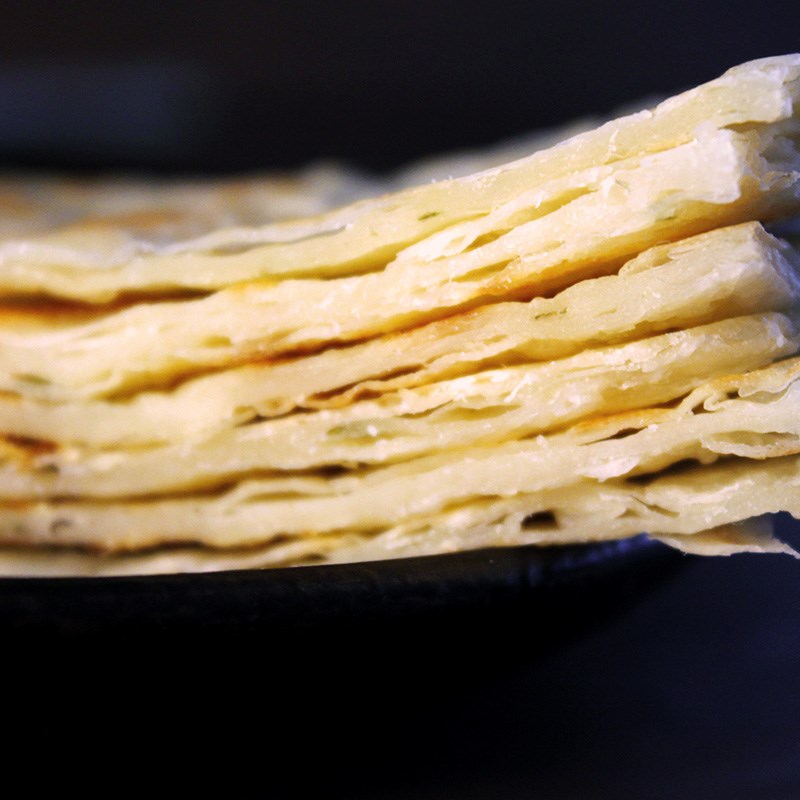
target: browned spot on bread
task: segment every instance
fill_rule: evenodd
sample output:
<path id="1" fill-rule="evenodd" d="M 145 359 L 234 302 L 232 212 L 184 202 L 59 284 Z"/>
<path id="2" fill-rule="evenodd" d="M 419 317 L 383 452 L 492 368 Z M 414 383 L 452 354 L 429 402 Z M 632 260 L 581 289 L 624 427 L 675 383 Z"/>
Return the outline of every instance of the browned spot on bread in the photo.
<path id="1" fill-rule="evenodd" d="M 12 435 L 0 436 L 0 461 L 10 461 L 24 468 L 29 468 L 37 457 L 54 453 L 60 448 L 53 442 Z"/>

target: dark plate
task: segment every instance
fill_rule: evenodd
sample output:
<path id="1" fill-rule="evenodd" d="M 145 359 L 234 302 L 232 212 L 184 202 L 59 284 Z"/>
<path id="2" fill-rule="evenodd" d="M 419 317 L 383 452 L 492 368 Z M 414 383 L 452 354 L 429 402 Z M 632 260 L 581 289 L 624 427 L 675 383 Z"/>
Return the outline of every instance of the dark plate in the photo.
<path id="1" fill-rule="evenodd" d="M 579 609 L 581 618 L 603 613 L 607 607 L 631 600 L 641 589 L 674 569 L 687 558 L 642 536 L 622 541 L 556 548 L 521 547 L 379 562 L 252 571 L 104 578 L 10 578 L 0 581 L 0 632 L 4 635 L 43 637 L 207 635 L 216 633 L 228 636 L 315 630 L 335 630 L 469 618 L 475 620 L 523 612 L 529 626 L 546 627 L 553 618 L 562 622 Z"/>

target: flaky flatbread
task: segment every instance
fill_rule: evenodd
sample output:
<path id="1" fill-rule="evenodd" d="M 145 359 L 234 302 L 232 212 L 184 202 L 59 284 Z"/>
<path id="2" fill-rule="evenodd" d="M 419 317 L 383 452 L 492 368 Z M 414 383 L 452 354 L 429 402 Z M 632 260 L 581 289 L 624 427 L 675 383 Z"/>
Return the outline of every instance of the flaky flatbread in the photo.
<path id="1" fill-rule="evenodd" d="M 794 553 L 788 546 L 773 537 L 771 522 L 758 516 L 782 510 L 800 516 L 800 457 L 790 456 L 762 461 L 734 460 L 657 476 L 645 483 L 613 479 L 602 484 L 588 480 L 568 488 L 474 503 L 408 524 L 402 522 L 379 533 L 353 532 L 274 540 L 265 545 L 236 549 L 182 546 L 132 553 L 109 553 L 54 546 L 48 548 L 0 547 L 0 576 L 102 576 L 253 569 L 323 563 L 343 563 L 440 554 L 482 548 L 527 545 L 551 546 L 619 539 L 645 532 L 685 552 L 706 555 L 729 555 L 735 553 Z"/>
<path id="2" fill-rule="evenodd" d="M 623 538 L 645 532 L 684 551 L 707 555 L 727 555 L 739 552 L 794 552 L 771 535 L 771 526 L 766 520 L 753 524 L 753 518 L 783 510 L 800 516 L 800 460 L 796 455 L 759 461 L 732 459 L 708 466 L 697 466 L 653 476 L 646 481 L 612 479 L 606 482 L 584 481 L 567 488 L 470 503 L 425 519 L 402 523 L 376 535 L 343 534 L 340 540 L 321 537 L 316 554 L 322 560 L 341 563 L 435 554 L 488 547 L 530 545 L 549 546 L 584 543 Z M 205 554 L 213 561 L 214 553 Z"/>
<path id="3" fill-rule="evenodd" d="M 59 241 L 63 246 L 89 250 L 97 239 L 102 246 L 123 237 L 160 246 L 197 237 L 219 229 L 241 226 L 259 226 L 277 221 L 312 216 L 379 193 L 382 183 L 349 169 L 331 164 L 318 164 L 287 174 L 268 174 L 218 180 L 159 178 L 154 177 L 23 174 L 11 174 L 0 177 L 0 242 L 5 242 L 4 256 L 11 250 L 24 260 L 24 242 L 47 247 Z"/>
<path id="4" fill-rule="evenodd" d="M 340 407 L 360 398 L 417 386 L 476 371 L 569 356 L 585 348 L 624 341 L 740 315 L 793 308 L 800 296 L 798 258 L 788 247 L 765 233 L 758 223 L 746 223 L 649 249 L 624 265 L 618 274 L 580 282 L 553 297 L 493 304 L 398 334 L 302 357 L 229 369 L 183 383 L 173 390 L 143 393 L 122 401 L 80 401 L 59 404 L 22 396 L 0 395 L 0 429 L 7 434 L 64 444 L 76 443 L 92 447 L 113 447 L 160 443 L 207 435 L 261 417 L 281 416 L 297 408 Z"/>
<path id="5" fill-rule="evenodd" d="M 792 55 L 751 62 L 730 70 L 719 78 L 661 103 L 655 108 L 624 117 L 519 161 L 466 178 L 426 185 L 298 222 L 252 228 L 228 228 L 191 240 L 153 241 L 124 226 L 106 231 L 105 237 L 90 226 L 88 233 L 78 228 L 18 242 L 6 242 L 0 249 L 0 291 L 7 294 L 44 293 L 103 303 L 123 292 L 172 292 L 179 288 L 209 290 L 255 278 L 328 277 L 359 273 L 380 268 L 403 248 L 463 220 L 478 220 L 521 195 L 572 174 L 684 145 L 694 140 L 700 127 L 709 133 L 722 128 L 756 128 L 792 118 L 799 91 L 800 56 Z"/>
<path id="6" fill-rule="evenodd" d="M 800 359 L 791 359 L 741 376 L 731 375 L 696 388 L 677 407 L 643 409 L 586 421 L 560 433 L 492 446 L 469 448 L 425 457 L 383 468 L 333 477 L 293 475 L 244 482 L 220 495 L 117 502 L 9 502 L 0 507 L 0 542 L 17 545 L 79 545 L 111 551 L 137 549 L 167 544 L 201 543 L 217 547 L 252 546 L 278 539 L 351 532 L 377 534 L 402 520 L 407 524 L 482 500 L 528 495 L 575 486 L 586 480 L 603 482 L 653 474 L 685 460 L 711 463 L 720 458 L 769 459 L 800 452 L 800 418 L 795 411 L 800 400 Z"/>
<path id="7" fill-rule="evenodd" d="M 46 497 L 131 497 L 205 490 L 257 475 L 335 466 L 358 466 L 404 460 L 434 453 L 442 456 L 452 450 L 456 462 L 463 448 L 475 445 L 493 445 L 539 434 L 584 419 L 667 402 L 681 397 L 701 383 L 743 369 L 755 369 L 799 350 L 800 331 L 790 318 L 775 312 L 731 319 L 616 346 L 585 351 L 569 358 L 488 371 L 415 388 L 327 411 L 295 415 L 234 428 L 209 438 L 179 441 L 169 446 L 84 452 L 75 447 L 49 448 L 36 443 L 0 442 L 0 498 L 23 499 Z"/>
<path id="8" fill-rule="evenodd" d="M 619 538 L 643 531 L 689 553 L 789 552 L 756 516 L 784 510 L 800 517 L 800 356 L 798 259 L 789 246 L 767 235 L 760 224 L 800 213 L 800 54 L 745 64 L 710 83 L 499 168 L 367 200 L 313 217 L 263 225 L 268 203 L 257 182 L 221 186 L 81 186 L 54 181 L 0 188 L 10 212 L 0 231 L 0 574 L 117 574 L 334 563 L 520 544 L 553 545 Z"/>
<path id="9" fill-rule="evenodd" d="M 540 295 L 618 268 L 621 261 L 658 242 L 795 208 L 800 200 L 800 159 L 786 140 L 771 136 L 715 130 L 672 150 L 572 175 L 561 185 L 555 209 L 530 194 L 470 225 L 454 227 L 402 252 L 392 264 L 379 273 L 330 281 L 283 281 L 277 284 L 248 284 L 227 289 L 201 300 L 141 305 L 67 328 L 37 332 L 0 329 L 0 389 L 55 400 L 103 396 L 167 383 L 200 370 L 382 334 L 425 322 L 474 305 L 522 295 Z M 517 213 L 529 214 L 535 208 L 535 220 L 521 221 Z"/>

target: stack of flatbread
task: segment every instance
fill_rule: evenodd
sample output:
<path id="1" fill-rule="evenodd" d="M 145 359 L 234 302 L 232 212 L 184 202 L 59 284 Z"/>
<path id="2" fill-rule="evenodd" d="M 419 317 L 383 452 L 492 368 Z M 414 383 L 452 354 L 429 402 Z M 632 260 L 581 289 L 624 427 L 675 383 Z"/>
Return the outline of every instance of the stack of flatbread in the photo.
<path id="1" fill-rule="evenodd" d="M 115 207 L 114 195 L 62 186 L 47 207 L 47 183 L 32 190 L 27 215 L 19 212 L 24 186 L 15 183 L 12 219 L 0 232 L 0 569 L 6 574 L 108 574 L 213 570 L 378 559 L 504 545 L 578 543 L 647 533 L 689 552 L 786 551 L 757 517 L 782 510 L 800 517 L 800 260 L 792 247 L 762 227 L 800 211 L 800 55 L 753 61 L 647 110 L 617 119 L 509 164 L 352 203 L 314 216 L 264 223 L 266 190 L 162 187 L 143 201 L 129 186 Z"/>

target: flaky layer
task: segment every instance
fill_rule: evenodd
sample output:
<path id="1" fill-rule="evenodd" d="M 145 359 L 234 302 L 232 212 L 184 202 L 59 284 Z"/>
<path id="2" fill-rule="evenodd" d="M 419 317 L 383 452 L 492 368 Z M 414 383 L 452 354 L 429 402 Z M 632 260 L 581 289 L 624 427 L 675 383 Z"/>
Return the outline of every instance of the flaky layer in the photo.
<path id="1" fill-rule="evenodd" d="M 405 251 L 381 273 L 330 281 L 285 281 L 278 284 L 250 284 L 225 290 L 202 300 L 142 305 L 111 314 L 92 322 L 40 332 L 0 329 L 0 389 L 56 400 L 93 397 L 168 383 L 193 372 L 381 334 L 428 321 L 477 304 L 515 296 L 543 294 L 617 268 L 620 262 L 661 241 L 679 238 L 715 227 L 766 216 L 795 206 L 800 198 L 800 158 L 784 139 L 718 130 L 672 150 L 571 176 L 569 190 L 562 185 L 556 207 L 542 206 L 534 192 L 499 210 L 475 230 L 452 228 L 442 234 L 464 252 L 430 258 L 430 240 Z M 521 221 L 518 215 L 534 210 L 536 219 Z M 435 252 L 447 251 L 448 244 L 436 243 Z"/>
<path id="2" fill-rule="evenodd" d="M 789 119 L 795 114 L 800 76 L 800 55 L 789 55 L 742 64 L 715 80 L 663 102 L 655 108 L 621 118 L 516 162 L 465 178 L 422 186 L 297 222 L 250 228 L 228 228 L 194 239 L 153 239 L 134 225 L 100 231 L 90 225 L 84 230 L 77 226 L 45 236 L 5 243 L 0 249 L 0 293 L 41 293 L 104 303 L 122 292 L 169 292 L 179 288 L 214 290 L 234 282 L 264 278 L 341 276 L 379 269 L 403 248 L 460 221 L 481 219 L 521 194 L 573 173 L 676 147 L 694 140 L 699 125 L 707 129 L 754 127 Z"/>
<path id="3" fill-rule="evenodd" d="M 208 438 L 180 441 L 165 447 L 108 450 L 92 453 L 68 446 L 53 450 L 36 443 L 5 442 L 5 463 L 0 463 L 0 498 L 16 500 L 43 497 L 131 497 L 203 490 L 257 475 L 341 465 L 352 466 L 395 462 L 434 453 L 440 455 L 474 445 L 493 445 L 546 432 L 579 420 L 662 403 L 684 396 L 697 385 L 742 369 L 755 369 L 799 350 L 800 332 L 790 319 L 775 312 L 735 318 L 617 346 L 586 351 L 562 360 L 492 370 L 384 395 L 378 399 L 316 413 L 298 414 L 235 428 Z"/>
<path id="4" fill-rule="evenodd" d="M 585 482 L 570 488 L 470 504 L 409 525 L 401 524 L 377 534 L 351 532 L 277 541 L 247 549 L 218 550 L 200 547 L 177 547 L 141 553 L 97 553 L 67 549 L 40 549 L 0 547 L 0 576 L 99 576 L 255 569 L 314 563 L 342 563 L 448 553 L 473 549 L 531 544 L 541 546 L 586 543 L 623 538 L 643 531 L 685 552 L 707 555 L 728 555 L 741 552 L 792 553 L 790 549 L 772 536 L 770 523 L 758 516 L 787 509 L 800 518 L 800 461 L 797 456 L 759 461 L 736 460 L 658 477 L 645 485 L 631 481 Z"/>
<path id="5" fill-rule="evenodd" d="M 75 443 L 93 447 L 119 447 L 182 440 L 230 428 L 258 417 L 276 417 L 298 408 L 342 407 L 361 397 L 395 391 L 485 369 L 568 356 L 584 348 L 646 337 L 663 331 L 695 326 L 732 316 L 793 308 L 800 294 L 797 255 L 753 222 L 650 248 L 625 265 L 618 274 L 580 282 L 553 297 L 523 302 L 492 304 L 408 331 L 300 358 L 245 366 L 191 380 L 167 392 L 146 392 L 124 401 L 78 401 L 57 404 L 22 396 L 0 395 L 0 430 L 10 434 L 63 444 Z"/>
<path id="6" fill-rule="evenodd" d="M 141 549 L 162 544 L 198 542 L 222 548 L 263 544 L 280 537 L 301 538 L 306 536 L 348 532 L 375 533 L 397 524 L 440 513 L 458 505 L 572 487 L 587 479 L 602 482 L 655 473 L 687 459 L 708 464 L 722 457 L 766 460 L 800 452 L 800 417 L 796 412 L 800 396 L 800 359 L 794 359 L 739 376 L 729 376 L 698 387 L 675 408 L 652 408 L 588 420 L 560 433 L 492 446 L 468 448 L 425 457 L 379 469 L 333 477 L 293 475 L 244 482 L 222 495 L 119 502 L 9 502 L 0 508 L 0 540 L 12 544 L 81 545 L 109 550 Z"/>

